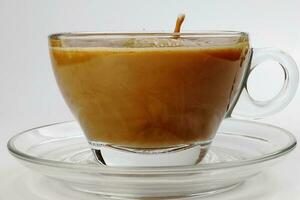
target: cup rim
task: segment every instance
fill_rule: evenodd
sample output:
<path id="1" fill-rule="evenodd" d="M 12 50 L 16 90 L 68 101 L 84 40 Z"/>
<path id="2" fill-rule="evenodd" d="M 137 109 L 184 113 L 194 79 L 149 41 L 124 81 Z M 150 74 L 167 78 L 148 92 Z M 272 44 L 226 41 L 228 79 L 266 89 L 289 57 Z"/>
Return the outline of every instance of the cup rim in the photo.
<path id="1" fill-rule="evenodd" d="M 113 38 L 127 38 L 144 37 L 148 38 L 149 36 L 150 38 L 157 37 L 175 37 L 173 36 L 190 37 L 196 38 L 199 37 L 219 38 L 238 37 L 249 37 L 249 34 L 247 32 L 228 30 L 202 30 L 200 31 L 186 31 L 179 33 L 159 31 L 151 32 L 63 32 L 53 33 L 48 36 L 49 41 L 50 40 L 75 39 L 79 39 L 90 38 L 92 39 L 112 37 Z"/>

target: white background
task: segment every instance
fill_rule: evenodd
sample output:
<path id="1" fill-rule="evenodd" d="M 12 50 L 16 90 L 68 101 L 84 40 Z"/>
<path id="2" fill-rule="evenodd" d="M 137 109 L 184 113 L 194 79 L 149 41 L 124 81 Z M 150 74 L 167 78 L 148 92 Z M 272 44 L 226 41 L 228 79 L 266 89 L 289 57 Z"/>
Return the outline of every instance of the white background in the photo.
<path id="1" fill-rule="evenodd" d="M 20 195 L 13 187 L 14 179 L 28 172 L 21 166 L 6 152 L 6 141 L 17 132 L 39 125 L 73 119 L 59 92 L 52 73 L 48 54 L 47 37 L 50 33 L 57 32 L 80 31 L 148 31 L 158 30 L 173 31 L 175 20 L 179 13 L 186 13 L 186 20 L 183 26 L 183 30 L 237 30 L 250 32 L 253 47 L 276 47 L 286 50 L 300 64 L 300 1 L 296 0 L 275 1 L 271 0 L 229 0 L 225 1 L 213 0 L 206 1 L 196 0 L 112 0 L 108 1 L 92 0 L 87 1 L 69 0 L 53 0 L 49 1 L 31 0 L 0 0 L 0 199 L 40 199 L 42 198 Z M 296 200 L 300 198 L 300 163 L 298 147 L 286 160 L 263 174 L 252 179 L 239 189 L 220 196 L 224 199 L 280 199 Z M 263 120 L 263 121 L 281 126 L 295 134 L 298 139 L 300 135 L 299 119 L 300 109 L 300 93 L 298 92 L 295 98 L 284 111 Z M 281 76 L 275 65 L 267 66 L 257 77 L 254 84 L 257 95 L 265 98 L 275 93 L 280 86 L 280 82 L 275 79 Z M 60 199 L 68 199 L 66 195 Z"/>

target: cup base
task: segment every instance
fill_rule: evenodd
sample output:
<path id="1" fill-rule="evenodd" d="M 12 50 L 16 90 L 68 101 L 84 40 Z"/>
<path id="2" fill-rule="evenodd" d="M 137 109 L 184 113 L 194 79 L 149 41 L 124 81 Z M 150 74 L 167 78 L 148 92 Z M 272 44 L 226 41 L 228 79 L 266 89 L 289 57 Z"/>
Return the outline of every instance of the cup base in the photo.
<path id="1" fill-rule="evenodd" d="M 181 145 L 170 148 L 156 149 L 140 149 L 126 148 L 109 144 L 105 144 L 97 142 L 91 141 L 89 143 L 95 158 L 99 164 L 103 165 L 119 167 L 151 167 L 172 166 L 176 166 L 195 165 L 201 162 L 206 154 L 211 143 L 211 141 L 202 142 L 186 145 Z"/>

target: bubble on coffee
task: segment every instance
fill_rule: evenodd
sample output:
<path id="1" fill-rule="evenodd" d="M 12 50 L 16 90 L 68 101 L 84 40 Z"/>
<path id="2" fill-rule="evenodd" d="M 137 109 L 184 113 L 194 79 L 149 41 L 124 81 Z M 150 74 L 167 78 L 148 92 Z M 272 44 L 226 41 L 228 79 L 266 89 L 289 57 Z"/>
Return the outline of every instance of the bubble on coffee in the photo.
<path id="1" fill-rule="evenodd" d="M 124 40 L 123 47 L 132 48 L 136 48 L 155 47 L 174 47 L 191 46 L 195 46 L 197 45 L 193 42 L 186 40 L 181 39 L 163 38 L 159 39 L 153 38 L 140 38 L 142 39 L 137 38 L 133 38 L 125 41 Z"/>

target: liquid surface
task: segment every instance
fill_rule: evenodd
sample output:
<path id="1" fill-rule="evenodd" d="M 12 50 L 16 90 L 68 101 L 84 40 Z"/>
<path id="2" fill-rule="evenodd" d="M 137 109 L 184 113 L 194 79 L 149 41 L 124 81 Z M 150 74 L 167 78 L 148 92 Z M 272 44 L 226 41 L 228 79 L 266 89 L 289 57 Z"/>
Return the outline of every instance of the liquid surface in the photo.
<path id="1" fill-rule="evenodd" d="M 95 141 L 133 148 L 160 148 L 171 147 L 175 145 L 188 144 L 210 140 L 216 132 L 220 123 L 223 119 L 226 112 L 236 97 L 241 86 L 241 81 L 248 64 L 248 43 L 239 43 L 222 47 L 186 47 L 142 48 L 130 48 L 132 44 L 128 42 L 129 48 L 99 48 L 93 47 L 83 48 L 69 47 L 71 48 L 52 47 L 50 51 L 53 67 L 58 84 L 67 103 L 80 123 L 89 141 Z"/>

